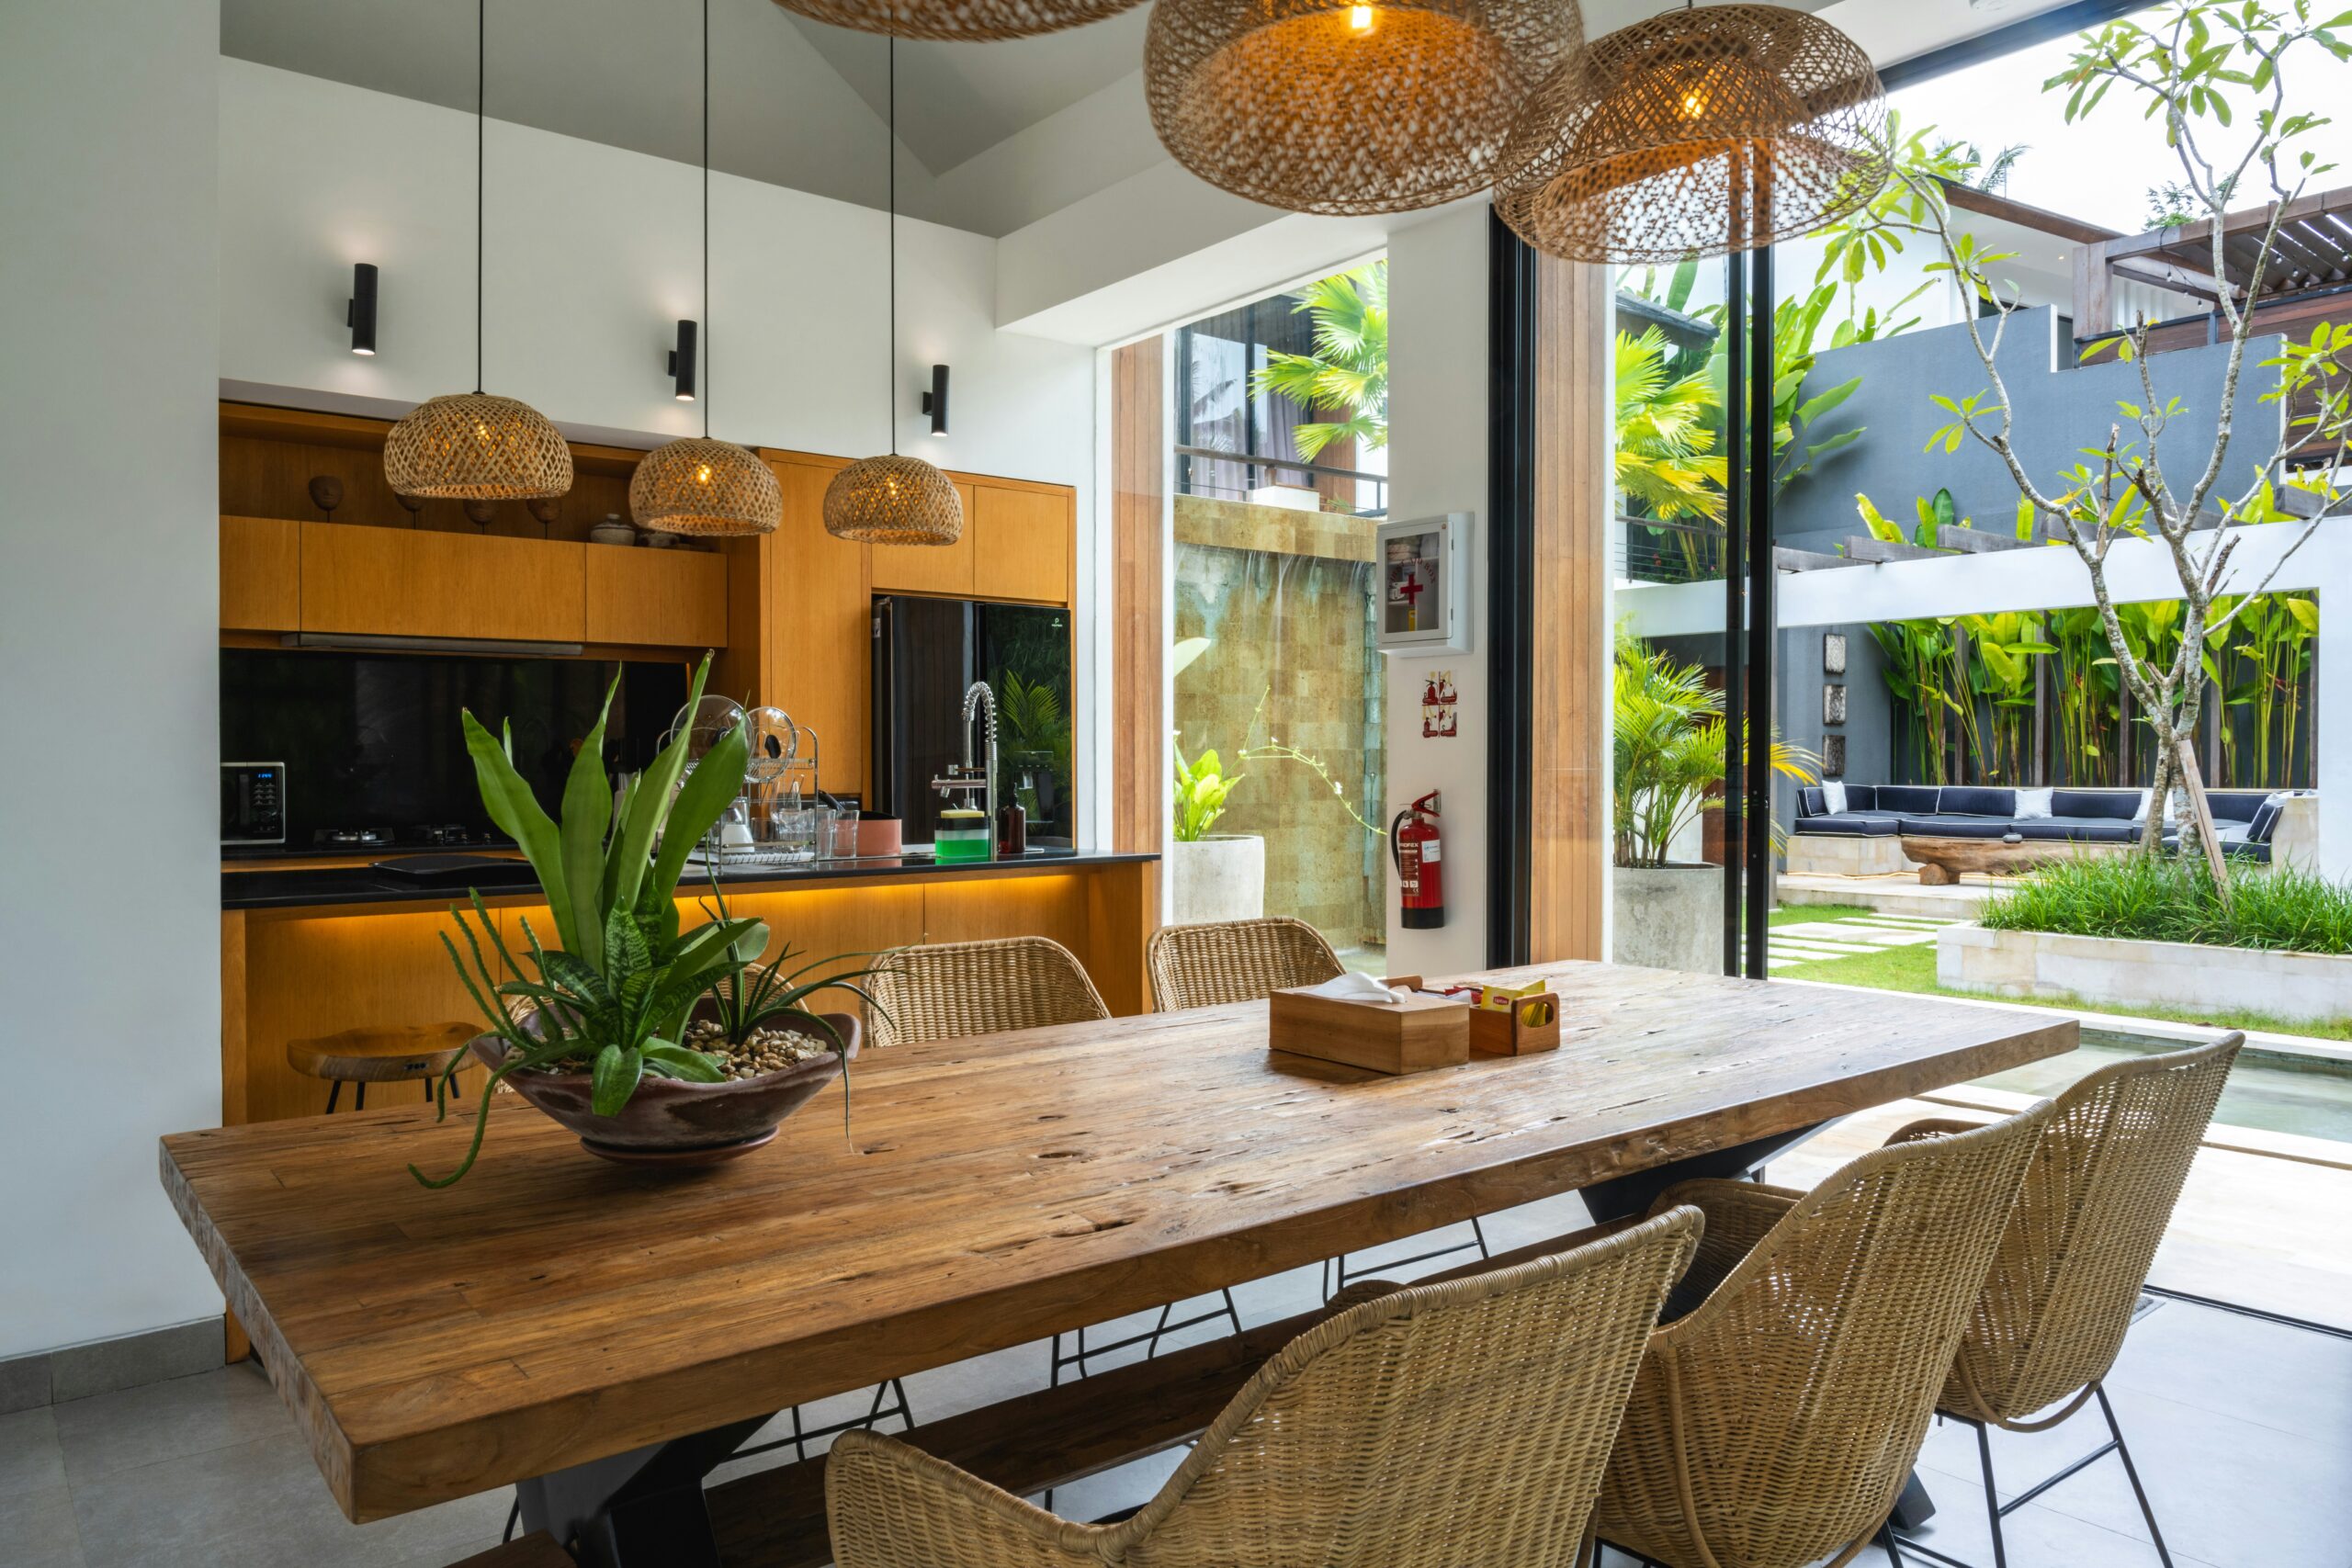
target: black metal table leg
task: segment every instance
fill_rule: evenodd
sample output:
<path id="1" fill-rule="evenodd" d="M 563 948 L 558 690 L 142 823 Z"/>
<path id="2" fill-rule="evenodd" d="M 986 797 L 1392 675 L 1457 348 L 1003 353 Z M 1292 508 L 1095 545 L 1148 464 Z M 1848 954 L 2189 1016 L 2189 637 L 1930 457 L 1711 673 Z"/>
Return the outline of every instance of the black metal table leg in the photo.
<path id="1" fill-rule="evenodd" d="M 1578 1191 L 1595 1223 L 1605 1223 L 1643 1214 L 1660 1194 L 1676 1183 L 1696 1179 L 1745 1177 L 1773 1157 L 1812 1136 L 1829 1123 L 1824 1122 L 1679 1160 L 1595 1183 Z"/>
<path id="2" fill-rule="evenodd" d="M 719 1568 L 718 1550 L 703 1492 L 703 1479 L 772 1417 L 761 1416 L 519 1483 L 516 1489 L 525 1530 L 543 1530 L 575 1551 L 583 1568 Z"/>

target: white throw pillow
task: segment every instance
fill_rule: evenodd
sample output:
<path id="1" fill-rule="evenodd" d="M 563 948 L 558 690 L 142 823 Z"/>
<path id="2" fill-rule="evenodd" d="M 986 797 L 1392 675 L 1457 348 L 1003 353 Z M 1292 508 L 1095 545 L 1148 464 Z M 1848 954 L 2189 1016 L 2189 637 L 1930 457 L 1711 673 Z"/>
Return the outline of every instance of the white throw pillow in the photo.
<path id="1" fill-rule="evenodd" d="M 2145 821 L 2149 816 L 2153 792 L 2150 788 L 2139 791 L 2139 797 L 2132 820 Z M 2165 822 L 2168 825 L 2177 822 L 2177 808 L 2174 796 L 2168 793 L 2165 805 Z"/>
<path id="2" fill-rule="evenodd" d="M 2052 800 L 2054 792 L 2052 788 L 2019 789 L 2016 792 L 2016 808 L 2014 814 L 2016 819 L 2046 819 L 2052 817 Z"/>
<path id="3" fill-rule="evenodd" d="M 1843 783 L 1837 781 L 1825 781 L 1822 786 L 1824 798 L 1825 811 L 1828 814 L 1843 814 L 1849 809 L 1847 791 Z"/>

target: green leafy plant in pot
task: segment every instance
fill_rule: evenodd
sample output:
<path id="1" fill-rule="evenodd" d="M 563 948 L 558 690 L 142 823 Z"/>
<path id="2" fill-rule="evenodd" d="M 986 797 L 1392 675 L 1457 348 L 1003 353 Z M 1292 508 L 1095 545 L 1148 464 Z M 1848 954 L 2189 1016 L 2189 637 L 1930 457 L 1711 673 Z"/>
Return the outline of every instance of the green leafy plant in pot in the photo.
<path id="1" fill-rule="evenodd" d="M 677 735 L 616 800 L 602 766 L 606 709 L 579 746 L 562 795 L 560 823 L 548 816 L 511 761 L 511 735 L 494 737 L 468 712 L 462 722 L 482 798 L 493 823 L 520 845 L 552 913 L 556 946 L 547 947 L 527 919 L 518 919 L 526 953 L 513 952 L 478 892 L 453 911 L 466 953 L 445 932 L 442 941 L 489 1026 L 472 1052 L 489 1069 L 465 1158 L 446 1177 L 410 1171 L 426 1186 L 446 1187 L 463 1178 L 480 1154 L 493 1094 L 503 1082 L 579 1134 L 590 1151 L 622 1159 L 737 1150 L 766 1141 L 780 1120 L 842 1070 L 856 1047 L 857 1021 L 847 1014 L 817 1015 L 799 1005 L 813 992 L 835 987 L 861 996 L 858 968 L 804 981 L 822 962 L 781 977 L 756 964 L 770 937 L 764 921 L 729 917 L 722 898 L 712 919 L 683 930 L 674 894 L 690 853 L 741 791 L 749 742 L 740 724 L 688 768 L 688 736 Z M 701 1032 L 707 1043 L 732 1047 L 758 1027 L 782 1022 L 831 1046 L 829 1056 L 750 1080 L 731 1077 L 728 1054 L 686 1044 L 689 1021 L 700 1016 L 719 1025 Z M 710 668 L 707 656 L 695 675 L 687 708 L 698 703 Z"/>

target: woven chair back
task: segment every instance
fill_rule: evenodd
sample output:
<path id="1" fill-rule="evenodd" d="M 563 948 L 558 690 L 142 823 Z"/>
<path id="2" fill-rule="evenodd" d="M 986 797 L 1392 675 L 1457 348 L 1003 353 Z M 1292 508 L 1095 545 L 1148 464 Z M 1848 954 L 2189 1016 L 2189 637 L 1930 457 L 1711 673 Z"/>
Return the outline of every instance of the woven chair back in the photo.
<path id="1" fill-rule="evenodd" d="M 1852 1162 L 1800 1199 L 1696 1309 L 1654 1336 L 1604 1486 L 1599 1523 L 1603 1539 L 1681 1568 L 1797 1568 L 1865 1540 L 1880 1528 L 1910 1469 L 2051 1108 L 2047 1102 L 1988 1128 L 1876 1150 Z"/>
<path id="2" fill-rule="evenodd" d="M 1081 964 L 1068 949 L 1046 938 L 1024 937 L 980 942 L 920 945 L 897 950 L 877 961 L 885 969 L 867 983 L 877 1007 L 867 1022 L 877 1047 L 1106 1019 L 1111 1013 Z"/>
<path id="3" fill-rule="evenodd" d="M 1978 1301 L 1942 1403 L 1954 1413 L 2010 1427 L 2105 1378 L 2120 1347 L 2158 1247 L 2245 1037 L 2233 1032 L 2213 1043 L 2117 1063 L 2090 1074 L 2057 1098 L 2055 1112 L 2030 1167 L 1985 1289 Z"/>
<path id="4" fill-rule="evenodd" d="M 1667 1288 L 1688 1267 L 1701 1223 L 1684 1207 L 1582 1249 L 1450 1282 L 1406 1290 L 1356 1305 L 1306 1332 L 1271 1359 L 1211 1427 L 1162 1491 L 1131 1521 L 1132 1544 L 1112 1559 L 1141 1568 L 1573 1568 L 1631 1382 Z"/>
<path id="5" fill-rule="evenodd" d="M 1163 927 L 1149 939 L 1147 958 L 1156 1010 L 1173 1011 L 1262 998 L 1278 989 L 1319 984 L 1341 975 L 1343 967 L 1327 940 L 1308 923 L 1286 917 Z"/>

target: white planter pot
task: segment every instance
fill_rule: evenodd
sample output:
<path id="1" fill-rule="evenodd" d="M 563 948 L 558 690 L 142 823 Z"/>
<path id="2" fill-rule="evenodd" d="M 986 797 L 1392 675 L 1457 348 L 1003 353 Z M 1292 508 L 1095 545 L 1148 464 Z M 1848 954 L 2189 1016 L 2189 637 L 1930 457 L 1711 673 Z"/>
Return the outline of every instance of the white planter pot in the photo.
<path id="1" fill-rule="evenodd" d="M 2334 955 L 1985 929 L 1973 925 L 1948 927 L 1937 934 L 1937 982 L 1949 988 L 2018 998 L 2078 998 L 2093 1002 L 2250 1011 L 2295 1021 L 2330 1021 L 2352 1014 L 2352 956 Z"/>
<path id="2" fill-rule="evenodd" d="M 1264 841 L 1256 835 L 1212 835 L 1198 840 L 1170 842 L 1166 861 L 1170 886 L 1170 923 L 1193 924 L 1260 918 L 1264 914 Z"/>
<path id="3" fill-rule="evenodd" d="M 1610 953 L 1613 962 L 1693 973 L 1720 974 L 1723 967 L 1723 869 L 1702 864 L 1611 868 L 1613 923 Z"/>

